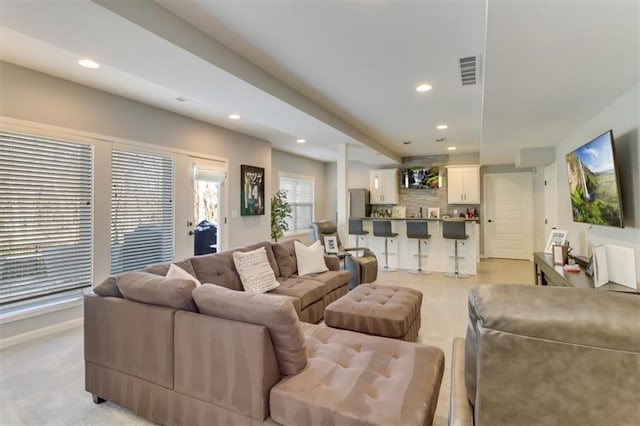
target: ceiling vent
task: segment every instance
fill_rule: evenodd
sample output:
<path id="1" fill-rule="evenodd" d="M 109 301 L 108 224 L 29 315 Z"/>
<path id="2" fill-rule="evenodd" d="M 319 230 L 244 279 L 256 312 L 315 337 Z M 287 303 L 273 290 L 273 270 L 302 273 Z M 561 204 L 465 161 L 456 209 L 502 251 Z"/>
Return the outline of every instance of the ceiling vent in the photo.
<path id="1" fill-rule="evenodd" d="M 475 85 L 476 81 L 477 59 L 475 55 L 470 57 L 459 58 L 461 81 L 463 86 L 466 85 Z"/>

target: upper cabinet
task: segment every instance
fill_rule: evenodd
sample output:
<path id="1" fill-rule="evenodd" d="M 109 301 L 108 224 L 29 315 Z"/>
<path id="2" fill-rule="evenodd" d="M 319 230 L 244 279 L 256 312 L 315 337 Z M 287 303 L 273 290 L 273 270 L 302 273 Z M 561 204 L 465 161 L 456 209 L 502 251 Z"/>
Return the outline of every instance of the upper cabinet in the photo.
<path id="1" fill-rule="evenodd" d="M 480 166 L 447 166 L 448 196 L 448 204 L 480 204 Z"/>
<path id="2" fill-rule="evenodd" d="M 380 169 L 376 170 L 370 170 L 370 204 L 397 204 L 399 200 L 399 174 L 398 169 Z"/>

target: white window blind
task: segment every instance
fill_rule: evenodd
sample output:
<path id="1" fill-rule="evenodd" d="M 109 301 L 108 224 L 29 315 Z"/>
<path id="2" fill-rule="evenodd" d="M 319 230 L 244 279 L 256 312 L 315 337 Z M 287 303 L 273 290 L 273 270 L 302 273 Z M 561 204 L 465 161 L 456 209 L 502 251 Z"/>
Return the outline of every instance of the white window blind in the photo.
<path id="1" fill-rule="evenodd" d="M 313 219 L 314 182 L 310 180 L 299 179 L 286 177 L 280 177 L 280 189 L 284 189 L 287 194 L 287 201 L 292 209 L 292 217 L 286 219 L 289 226 L 289 231 L 293 231 L 308 230 Z"/>
<path id="2" fill-rule="evenodd" d="M 91 145 L 67 142 L 0 132 L 0 306 L 11 303 L 89 286 L 92 280 L 92 191 L 93 149 Z"/>
<path id="3" fill-rule="evenodd" d="M 174 187 L 174 163 L 172 157 L 131 152 L 113 149 L 112 154 L 111 232 L 111 270 L 113 274 L 141 268 L 153 263 L 171 261 L 173 257 L 174 233 L 174 207 L 173 203 Z"/>

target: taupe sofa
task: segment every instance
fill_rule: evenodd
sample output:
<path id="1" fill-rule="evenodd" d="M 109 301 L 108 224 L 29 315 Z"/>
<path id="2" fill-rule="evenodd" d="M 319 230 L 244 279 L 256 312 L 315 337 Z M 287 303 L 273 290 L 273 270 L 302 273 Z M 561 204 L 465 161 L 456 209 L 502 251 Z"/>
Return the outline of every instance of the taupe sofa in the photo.
<path id="1" fill-rule="evenodd" d="M 469 297 L 469 321 L 466 339 L 454 339 L 449 426 L 503 426 L 560 425 L 565 426 L 606 425 L 610 426 L 637 425 L 640 418 L 640 296 L 600 290 L 516 285 L 494 285 L 479 287 L 471 291 Z"/>
<path id="2" fill-rule="evenodd" d="M 101 294 L 86 295 L 84 308 L 85 386 L 97 402 L 109 400 L 155 422 L 173 425 L 243 425 L 266 424 L 301 425 L 428 425 L 432 422 L 444 366 L 444 354 L 436 348 L 300 322 L 299 313 L 312 319 L 317 316 L 314 305 L 323 306 L 341 286 L 330 285 L 317 300 L 294 288 L 314 280 L 294 276 L 286 243 L 281 243 L 273 257 L 280 273 L 291 274 L 292 282 L 283 288 L 285 295 L 253 294 L 232 290 L 239 282 L 227 253 L 197 257 L 180 263 L 184 268 L 191 265 L 196 277 L 205 283 L 196 289 L 194 281 L 161 277 L 167 266 L 155 265 L 144 272 L 131 272 L 106 280 Z M 345 271 L 330 271 L 320 282 L 331 282 L 330 277 L 342 277 Z M 328 258 L 332 268 L 338 267 Z"/>

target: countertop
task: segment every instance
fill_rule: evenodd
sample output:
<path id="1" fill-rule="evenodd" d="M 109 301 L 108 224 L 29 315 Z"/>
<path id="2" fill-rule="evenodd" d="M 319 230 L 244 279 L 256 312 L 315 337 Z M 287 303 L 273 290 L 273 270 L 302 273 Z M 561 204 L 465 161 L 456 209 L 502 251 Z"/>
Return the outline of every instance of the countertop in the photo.
<path id="1" fill-rule="evenodd" d="M 375 220 L 384 220 L 407 221 L 457 221 L 474 222 L 479 223 L 479 218 L 452 218 L 446 219 L 440 218 L 436 219 L 432 218 L 414 218 L 408 217 L 404 218 L 384 217 L 360 217 L 362 218 L 357 217 L 353 218 L 353 217 L 349 219 Z"/>

